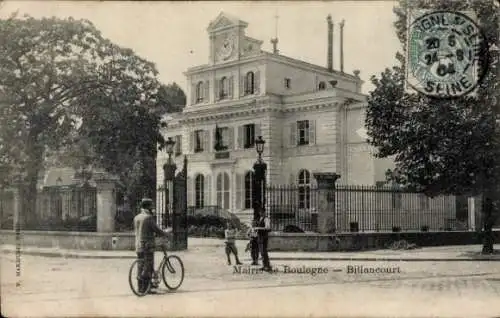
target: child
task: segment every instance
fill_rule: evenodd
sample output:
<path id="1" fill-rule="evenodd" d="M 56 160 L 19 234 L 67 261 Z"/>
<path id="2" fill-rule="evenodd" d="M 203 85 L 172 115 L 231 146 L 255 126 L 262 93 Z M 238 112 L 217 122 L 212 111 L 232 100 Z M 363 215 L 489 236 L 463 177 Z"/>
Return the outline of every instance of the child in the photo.
<path id="1" fill-rule="evenodd" d="M 257 236 L 257 232 L 255 229 L 256 225 L 257 227 L 257 222 L 255 219 L 252 223 L 252 227 L 249 230 L 247 234 L 250 240 L 248 244 L 247 245 L 245 252 L 249 251 L 249 249 L 251 253 L 252 263 L 251 265 L 258 265 L 258 258 L 259 254 Z"/>
<path id="2" fill-rule="evenodd" d="M 233 227 L 232 223 L 228 221 L 227 226 L 227 227 L 225 231 L 225 250 L 227 258 L 228 264 L 229 265 L 231 265 L 231 261 L 230 254 L 233 253 L 235 257 L 236 264 L 238 265 L 242 265 L 238 257 L 238 254 L 237 249 L 235 243 L 236 230 Z"/>

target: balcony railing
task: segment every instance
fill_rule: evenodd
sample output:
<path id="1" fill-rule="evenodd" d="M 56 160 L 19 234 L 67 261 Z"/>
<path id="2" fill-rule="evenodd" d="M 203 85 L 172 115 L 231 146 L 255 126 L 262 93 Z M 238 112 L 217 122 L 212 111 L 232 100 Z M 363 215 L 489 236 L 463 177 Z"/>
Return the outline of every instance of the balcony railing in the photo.
<path id="1" fill-rule="evenodd" d="M 228 151 L 217 151 L 219 152 L 215 152 L 215 159 L 229 159 L 230 157 L 230 152 Z"/>

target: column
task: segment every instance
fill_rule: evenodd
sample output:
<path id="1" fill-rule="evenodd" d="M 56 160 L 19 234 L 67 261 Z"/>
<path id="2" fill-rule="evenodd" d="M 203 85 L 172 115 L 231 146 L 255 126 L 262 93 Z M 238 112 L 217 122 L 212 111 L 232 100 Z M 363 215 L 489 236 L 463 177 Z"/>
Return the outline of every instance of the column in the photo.
<path id="1" fill-rule="evenodd" d="M 94 180 L 96 184 L 97 190 L 97 232 L 105 233 L 114 232 L 115 230 L 116 201 L 115 194 L 115 189 L 118 178 L 109 175 L 103 174 L 97 176 Z"/>
<path id="2" fill-rule="evenodd" d="M 318 205 L 317 209 L 318 215 L 318 231 L 321 233 L 327 233 L 332 231 L 332 227 L 336 228 L 335 219 L 335 184 L 340 175 L 333 173 L 314 173 L 313 175 L 317 181 L 318 187 Z"/>
<path id="3" fill-rule="evenodd" d="M 22 221 L 20 201 L 20 193 L 19 189 L 16 187 L 12 189 L 13 199 L 12 205 L 13 211 L 12 210 L 13 216 L 13 230 L 15 230 L 23 226 L 24 225 Z"/>

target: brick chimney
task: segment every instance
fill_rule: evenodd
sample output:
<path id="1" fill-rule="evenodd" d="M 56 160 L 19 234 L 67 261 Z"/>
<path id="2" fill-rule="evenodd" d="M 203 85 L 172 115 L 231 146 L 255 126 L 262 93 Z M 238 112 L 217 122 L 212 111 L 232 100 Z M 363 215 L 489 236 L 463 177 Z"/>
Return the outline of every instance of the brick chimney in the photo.
<path id="1" fill-rule="evenodd" d="M 333 70 L 333 23 L 331 15 L 328 15 L 327 19 L 328 29 L 328 36 L 327 41 L 328 45 L 327 56 L 327 67 L 330 72 L 334 71 Z"/>

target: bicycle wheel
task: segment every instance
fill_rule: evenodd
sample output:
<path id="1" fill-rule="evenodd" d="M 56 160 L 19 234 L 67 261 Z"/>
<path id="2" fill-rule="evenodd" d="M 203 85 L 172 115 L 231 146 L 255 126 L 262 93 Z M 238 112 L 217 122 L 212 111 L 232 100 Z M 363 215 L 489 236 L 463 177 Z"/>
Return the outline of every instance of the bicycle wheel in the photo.
<path id="1" fill-rule="evenodd" d="M 179 288 L 183 282 L 184 276 L 184 268 L 182 260 L 178 256 L 174 255 L 169 255 L 163 263 L 162 270 L 162 275 L 163 281 L 167 288 L 171 290 L 175 290 Z"/>
<path id="2" fill-rule="evenodd" d="M 139 260 L 135 260 L 132 264 L 129 271 L 129 285 L 134 294 L 140 297 L 144 296 L 150 291 L 151 287 L 151 283 L 152 282 L 148 281 L 146 288 L 142 291 L 139 290 L 139 283 L 138 278 L 140 273 L 139 272 Z"/>

